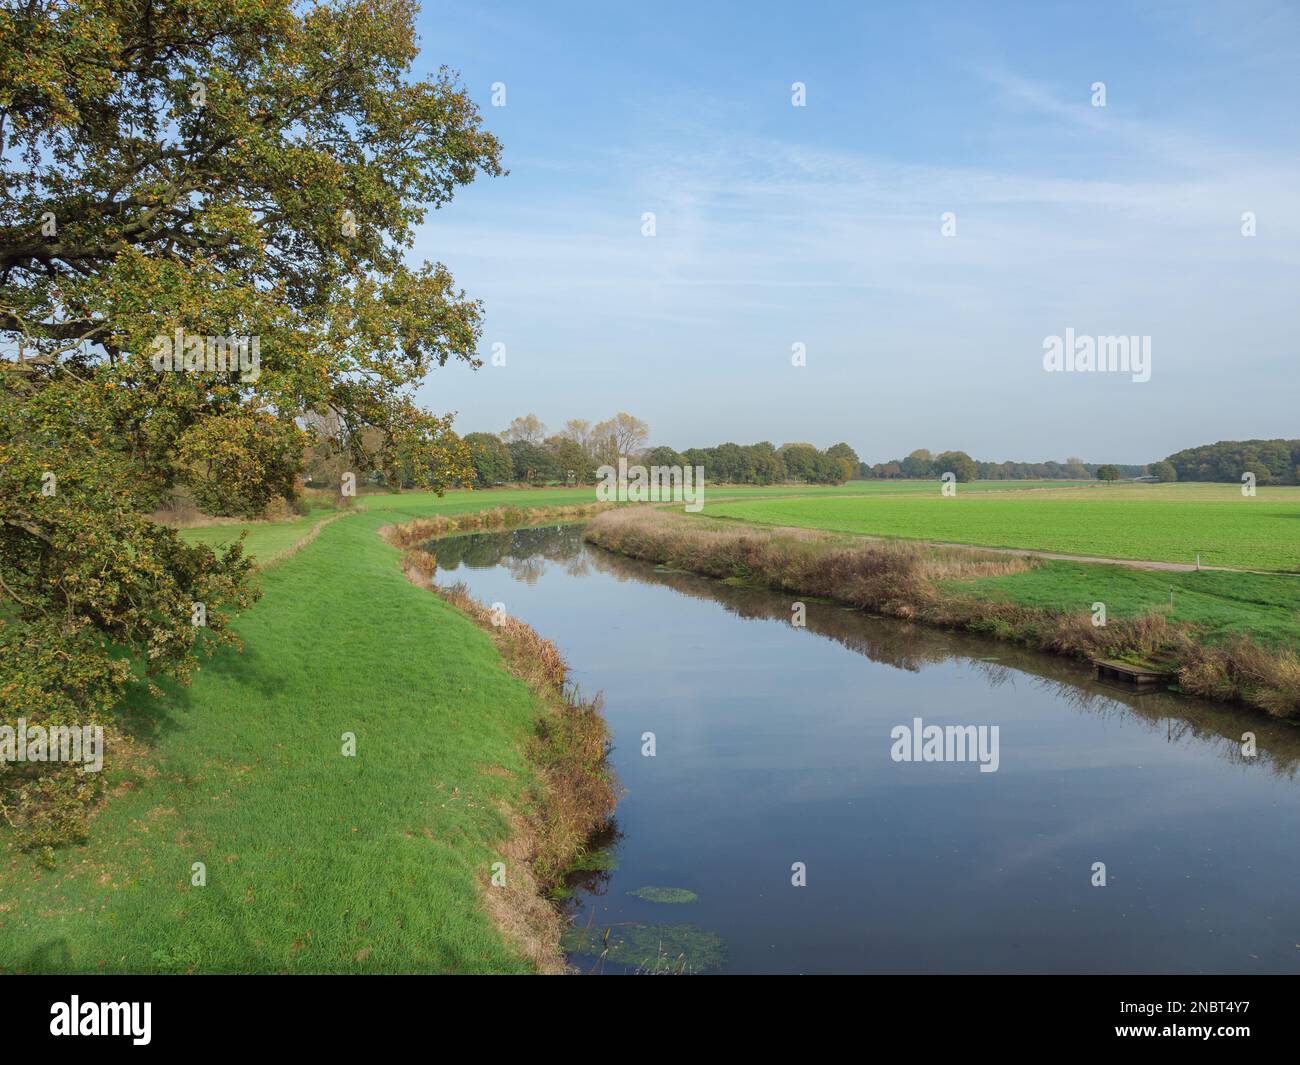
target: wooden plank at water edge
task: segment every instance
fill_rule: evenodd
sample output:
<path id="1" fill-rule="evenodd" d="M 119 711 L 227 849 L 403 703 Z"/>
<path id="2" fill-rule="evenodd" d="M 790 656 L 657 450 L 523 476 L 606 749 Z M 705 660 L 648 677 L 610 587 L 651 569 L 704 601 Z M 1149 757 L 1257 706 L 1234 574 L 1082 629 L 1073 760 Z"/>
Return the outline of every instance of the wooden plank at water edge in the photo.
<path id="1" fill-rule="evenodd" d="M 1099 679 L 1115 681 L 1123 681 L 1140 685 L 1167 682 L 1175 677 L 1175 671 L 1152 666 L 1141 666 L 1115 660 L 1101 659 L 1094 659 L 1093 663 Z"/>

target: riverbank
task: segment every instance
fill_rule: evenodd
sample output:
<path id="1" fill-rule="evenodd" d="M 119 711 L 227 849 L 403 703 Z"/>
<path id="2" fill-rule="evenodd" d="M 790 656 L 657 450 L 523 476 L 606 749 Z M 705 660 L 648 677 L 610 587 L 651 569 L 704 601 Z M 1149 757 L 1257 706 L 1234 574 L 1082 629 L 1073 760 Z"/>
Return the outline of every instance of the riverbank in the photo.
<path id="1" fill-rule="evenodd" d="M 553 709 L 512 670 L 491 637 L 455 605 L 410 583 L 403 572 L 401 551 L 380 538 L 379 530 L 416 519 L 541 502 L 561 506 L 591 502 L 587 492 L 415 494 L 366 496 L 346 520 L 296 523 L 254 525 L 246 542 L 252 554 L 298 548 L 259 574 L 264 597 L 235 622 L 244 647 L 204 661 L 189 688 L 167 685 L 162 700 L 134 690 L 115 722 L 134 745 L 133 755 L 105 767 L 106 798 L 84 842 L 55 851 L 53 868 L 42 868 L 6 828 L 0 830 L 0 972 L 283 972 L 533 972 L 556 968 L 526 938 L 503 937 L 491 884 L 494 863 L 503 862 L 509 890 L 526 886 L 526 840 L 517 831 L 537 811 L 547 776 L 564 770 L 564 758 L 549 762 L 536 737 Z M 240 531 L 226 526 L 185 531 L 188 538 L 227 537 Z"/>
<path id="2" fill-rule="evenodd" d="M 570 869 L 587 854 L 590 840 L 607 826 L 617 804 L 617 786 L 606 762 L 612 740 L 601 711 L 600 696 L 584 701 L 569 684 L 569 669 L 558 647 L 519 619 L 498 613 L 472 598 L 461 583 L 443 587 L 435 583 L 437 543 L 429 538 L 473 530 L 507 530 L 540 524 L 580 521 L 608 508 L 605 504 L 496 508 L 449 516 L 437 515 L 379 529 L 382 539 L 404 550 L 403 569 L 411 584 L 429 589 L 475 623 L 492 641 L 509 671 L 526 684 L 541 706 L 535 731 L 525 750 L 538 779 L 522 807 L 505 810 L 512 831 L 502 850 L 509 859 L 496 868 L 483 899 L 497 926 L 544 974 L 568 972 L 560 942 L 566 928 L 563 916 L 547 897 Z"/>
<path id="3" fill-rule="evenodd" d="M 1098 626 L 1090 609 L 1071 611 L 978 595 L 973 589 L 1032 573 L 1047 562 L 964 547 L 941 547 L 898 540 L 867 540 L 817 530 L 754 526 L 646 508 L 631 508 L 593 518 L 584 535 L 592 544 L 633 557 L 718 578 L 751 581 L 785 593 L 828 599 L 887 616 L 991 635 L 1041 650 L 1086 659 L 1100 657 L 1159 664 L 1176 672 L 1180 690 L 1209 698 L 1244 703 L 1283 719 L 1300 719 L 1300 657 L 1286 647 L 1265 647 L 1238 633 L 1213 643 L 1203 639 L 1197 626 L 1172 620 L 1155 611 L 1129 617 L 1111 616 Z M 1107 568 L 1097 566 L 1099 585 Z"/>

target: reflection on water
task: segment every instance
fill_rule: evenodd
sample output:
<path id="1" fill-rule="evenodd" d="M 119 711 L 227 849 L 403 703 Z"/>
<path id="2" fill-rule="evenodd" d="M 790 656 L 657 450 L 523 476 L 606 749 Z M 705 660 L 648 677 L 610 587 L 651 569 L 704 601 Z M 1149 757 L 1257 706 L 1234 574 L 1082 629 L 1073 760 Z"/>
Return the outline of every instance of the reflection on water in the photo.
<path id="1" fill-rule="evenodd" d="M 432 543 L 442 584 L 462 580 L 481 601 L 499 602 L 559 644 L 584 691 L 602 690 L 616 745 L 614 765 L 626 788 L 611 860 L 573 879 L 576 963 L 593 970 L 592 944 L 614 945 L 600 971 L 675 971 L 681 959 L 646 950 L 647 941 L 683 954 L 691 943 L 703 961 L 686 971 L 1300 971 L 1300 905 L 1293 887 L 1300 872 L 1300 729 L 1252 712 L 1161 692 L 1140 695 L 1097 683 L 1085 665 L 973 636 L 872 617 L 828 603 L 807 602 L 805 629 L 791 626 L 791 598 L 654 567 L 584 545 L 576 525 L 454 537 Z M 998 725 L 1002 747 L 999 772 L 981 775 L 969 764 L 892 762 L 889 730 L 916 717 L 938 724 Z M 1258 757 L 1242 756 L 1242 736 L 1255 733 Z M 807 887 L 790 884 L 796 862 L 807 867 Z M 1106 863 L 1106 887 L 1092 886 L 1096 862 Z"/>
<path id="2" fill-rule="evenodd" d="M 452 572 L 462 566 L 472 570 L 503 566 L 516 581 L 534 584 L 550 564 L 561 567 L 566 574 L 577 577 L 586 575 L 589 568 L 589 557 L 581 540 L 581 525 L 563 525 L 455 536 L 431 542 L 424 547 L 437 558 L 439 571 Z"/>

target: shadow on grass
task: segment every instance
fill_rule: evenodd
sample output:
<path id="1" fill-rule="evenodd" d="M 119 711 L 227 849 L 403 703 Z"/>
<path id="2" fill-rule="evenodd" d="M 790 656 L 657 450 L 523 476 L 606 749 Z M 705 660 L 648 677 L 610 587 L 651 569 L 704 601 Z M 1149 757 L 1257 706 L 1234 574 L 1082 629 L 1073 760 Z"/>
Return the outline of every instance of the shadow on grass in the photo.
<path id="1" fill-rule="evenodd" d="M 194 708 L 194 685 L 186 685 L 171 677 L 145 677 L 141 665 L 137 663 L 137 679 L 128 684 L 124 695 L 113 715 L 114 724 L 133 739 L 155 743 L 181 726 L 175 715 L 179 712 L 187 712 Z M 225 646 L 218 647 L 211 657 L 199 657 L 204 674 L 236 679 L 241 686 L 251 689 L 250 694 L 263 699 L 273 699 L 285 689 L 286 684 L 269 657 L 245 641 L 242 649 Z M 150 682 L 162 692 L 161 696 L 155 696 L 149 690 Z"/>

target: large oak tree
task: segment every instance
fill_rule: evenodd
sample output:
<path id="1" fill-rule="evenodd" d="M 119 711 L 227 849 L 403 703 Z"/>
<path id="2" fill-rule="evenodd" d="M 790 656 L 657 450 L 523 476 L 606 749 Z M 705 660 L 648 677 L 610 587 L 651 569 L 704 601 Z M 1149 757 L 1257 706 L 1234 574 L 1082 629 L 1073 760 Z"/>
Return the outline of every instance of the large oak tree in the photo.
<path id="1" fill-rule="evenodd" d="M 499 147 L 463 88 L 448 72 L 418 78 L 412 2 L 397 0 L 298 3 L 281 0 L 28 0 L 0 9 L 0 719 L 79 723 L 106 715 L 138 667 L 186 679 L 203 632 L 230 640 L 229 617 L 253 599 L 249 562 L 236 547 L 218 556 L 144 517 L 179 486 L 189 489 L 211 511 L 250 516 L 293 489 L 305 442 L 303 412 L 333 412 L 353 469 L 410 470 L 438 490 L 468 473 L 468 454 L 444 417 L 418 409 L 412 392 L 432 368 L 455 358 L 476 364 L 480 311 L 441 264 L 407 265 L 406 254 L 428 207 L 440 207 L 479 173 L 499 174 Z M 158 368 L 159 344 L 178 333 L 187 338 L 255 338 L 260 361 L 252 369 Z M 30 774 L 0 790 L 0 806 L 12 821 L 49 805 L 58 774 Z M 195 602 L 206 607 L 206 628 L 192 625 Z"/>

